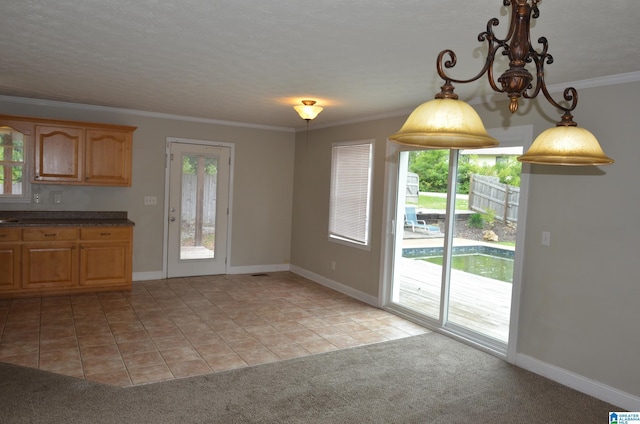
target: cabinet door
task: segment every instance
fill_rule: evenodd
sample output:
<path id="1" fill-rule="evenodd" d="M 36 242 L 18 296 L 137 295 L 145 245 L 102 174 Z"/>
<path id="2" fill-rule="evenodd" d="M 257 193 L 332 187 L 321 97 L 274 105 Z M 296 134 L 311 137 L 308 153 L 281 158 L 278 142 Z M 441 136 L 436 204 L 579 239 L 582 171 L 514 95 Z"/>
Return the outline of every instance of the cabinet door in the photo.
<path id="1" fill-rule="evenodd" d="M 44 242 L 40 243 L 30 243 L 23 245 L 22 254 L 22 288 L 27 289 L 45 289 L 67 288 L 77 285 L 78 277 L 78 251 L 76 242 Z"/>
<path id="2" fill-rule="evenodd" d="M 16 289 L 20 288 L 20 257 L 21 253 L 19 241 L 20 241 L 20 229 L 0 229 L 0 291 L 4 291 Z"/>
<path id="3" fill-rule="evenodd" d="M 119 286 L 123 288 L 129 288 L 132 280 L 132 227 L 87 227 L 80 230 L 80 286 Z"/>
<path id="4" fill-rule="evenodd" d="M 34 182 L 78 183 L 83 181 L 84 129 L 79 127 L 45 126 L 37 125 L 35 139 L 35 171 Z"/>
<path id="5" fill-rule="evenodd" d="M 125 241 L 114 241 L 112 242 L 83 242 L 80 247 L 80 277 L 79 284 L 82 286 L 122 286 L 131 284 L 131 248 L 129 243 Z"/>
<path id="6" fill-rule="evenodd" d="M 118 186 L 131 186 L 132 135 L 130 131 L 86 129 L 85 160 L 85 182 L 89 184 L 111 185 Z"/>

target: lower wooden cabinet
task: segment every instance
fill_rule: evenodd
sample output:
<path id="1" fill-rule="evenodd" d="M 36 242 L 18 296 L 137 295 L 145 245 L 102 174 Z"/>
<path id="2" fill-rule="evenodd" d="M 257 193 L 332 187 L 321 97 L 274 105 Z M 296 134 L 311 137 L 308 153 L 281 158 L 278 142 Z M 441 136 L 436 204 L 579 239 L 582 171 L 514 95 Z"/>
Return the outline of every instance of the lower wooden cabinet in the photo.
<path id="1" fill-rule="evenodd" d="M 21 231 L 18 229 L 0 229 L 0 293 L 13 290 L 19 289 L 20 285 L 21 272 L 20 268 L 21 258 L 21 247 L 20 243 L 21 237 Z"/>
<path id="2" fill-rule="evenodd" d="M 17 229 L 0 229 L 0 298 L 23 297 L 36 295 L 61 294 L 109 290 L 127 290 L 131 288 L 132 274 L 132 227 L 84 227 L 80 228 L 64 227 L 41 227 Z"/>
<path id="3" fill-rule="evenodd" d="M 80 276 L 79 285 L 87 287 L 92 286 L 119 286 L 130 284 L 132 272 L 131 265 L 131 229 L 127 227 L 115 228 L 100 227 L 96 228 L 81 228 L 80 257 Z"/>

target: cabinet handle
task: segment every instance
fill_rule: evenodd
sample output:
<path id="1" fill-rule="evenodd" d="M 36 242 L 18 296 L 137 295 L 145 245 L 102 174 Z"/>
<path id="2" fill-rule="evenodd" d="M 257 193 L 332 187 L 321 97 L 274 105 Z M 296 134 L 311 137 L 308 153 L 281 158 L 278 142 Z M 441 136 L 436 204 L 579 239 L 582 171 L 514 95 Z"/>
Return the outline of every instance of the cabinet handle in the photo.
<path id="1" fill-rule="evenodd" d="M 44 236 L 47 237 L 52 237 L 56 236 L 56 233 L 45 233 Z"/>
<path id="2" fill-rule="evenodd" d="M 99 234 L 102 236 L 109 236 L 112 234 L 109 232 L 103 232 Z"/>

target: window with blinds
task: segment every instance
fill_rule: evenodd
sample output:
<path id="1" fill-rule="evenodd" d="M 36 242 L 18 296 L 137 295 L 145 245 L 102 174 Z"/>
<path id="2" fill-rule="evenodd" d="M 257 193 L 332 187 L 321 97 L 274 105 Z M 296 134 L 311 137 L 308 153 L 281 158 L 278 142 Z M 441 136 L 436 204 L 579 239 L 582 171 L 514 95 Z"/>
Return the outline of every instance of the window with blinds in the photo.
<path id="1" fill-rule="evenodd" d="M 329 222 L 329 239 L 365 246 L 369 246 L 370 230 L 370 210 L 373 149 L 373 140 L 362 141 L 334 143 L 332 149 L 330 201 Z"/>

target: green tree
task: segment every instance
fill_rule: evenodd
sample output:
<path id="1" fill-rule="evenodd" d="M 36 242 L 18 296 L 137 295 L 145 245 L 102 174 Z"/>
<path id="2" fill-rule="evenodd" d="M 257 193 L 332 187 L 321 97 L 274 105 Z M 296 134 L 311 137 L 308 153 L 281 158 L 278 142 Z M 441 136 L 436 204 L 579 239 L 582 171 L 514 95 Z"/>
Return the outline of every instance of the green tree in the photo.
<path id="1" fill-rule="evenodd" d="M 183 174 L 195 174 L 196 172 L 197 162 L 198 156 L 183 156 Z M 217 159 L 211 158 L 205 158 L 205 173 L 211 175 L 215 175 L 217 172 Z"/>
<path id="2" fill-rule="evenodd" d="M 409 166 L 409 170 L 419 175 L 420 187 L 420 191 L 424 191 L 445 193 L 447 190 L 447 181 L 449 161 L 449 150 L 424 150 L 422 151 L 414 151 L 410 152 Z"/>

